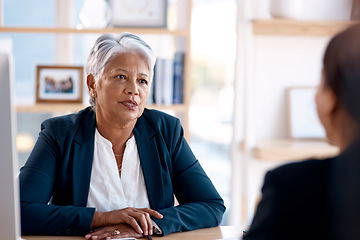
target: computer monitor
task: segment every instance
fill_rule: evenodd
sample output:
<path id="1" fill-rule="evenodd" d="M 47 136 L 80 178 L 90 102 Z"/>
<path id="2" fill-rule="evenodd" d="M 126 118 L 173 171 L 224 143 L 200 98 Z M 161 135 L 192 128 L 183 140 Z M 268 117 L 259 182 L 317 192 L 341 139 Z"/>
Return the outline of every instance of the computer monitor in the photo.
<path id="1" fill-rule="evenodd" d="M 0 239 L 13 240 L 20 239 L 20 218 L 19 195 L 19 187 L 17 179 L 18 173 L 18 164 L 15 141 L 16 131 L 16 125 L 13 101 L 12 80 L 12 65 L 8 54 L 4 53 L 0 53 L 0 160 L 0 223 Z"/>

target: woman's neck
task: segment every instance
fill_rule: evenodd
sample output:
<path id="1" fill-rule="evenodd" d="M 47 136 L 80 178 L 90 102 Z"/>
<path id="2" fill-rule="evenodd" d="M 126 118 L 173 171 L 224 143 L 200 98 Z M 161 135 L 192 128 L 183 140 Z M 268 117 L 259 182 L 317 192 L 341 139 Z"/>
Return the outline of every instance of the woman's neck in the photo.
<path id="1" fill-rule="evenodd" d="M 338 126 L 333 126 L 333 130 L 332 139 L 337 146 L 339 147 L 340 151 L 340 152 L 344 152 L 349 146 L 359 135 L 359 129 L 358 125 L 354 119 L 347 114 L 341 114 L 336 118 L 335 123 Z"/>
<path id="2" fill-rule="evenodd" d="M 131 138 L 135 124 L 136 123 L 130 124 L 114 124 L 105 122 L 97 119 L 96 121 L 96 125 L 97 129 L 101 136 L 102 136 L 108 140 L 112 143 L 113 147 L 114 154 L 123 154 L 127 140 Z"/>

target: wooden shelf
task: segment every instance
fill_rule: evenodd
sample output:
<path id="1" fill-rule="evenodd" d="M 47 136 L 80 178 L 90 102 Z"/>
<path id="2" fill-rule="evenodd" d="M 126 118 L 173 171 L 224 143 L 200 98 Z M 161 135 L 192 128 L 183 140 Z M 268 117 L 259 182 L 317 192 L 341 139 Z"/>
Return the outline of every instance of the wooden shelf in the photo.
<path id="1" fill-rule="evenodd" d="M 37 104 L 29 105 L 20 105 L 16 106 L 16 109 L 18 113 L 43 113 L 64 112 L 76 112 L 88 106 L 80 103 L 76 104 L 77 103 L 35 103 Z M 162 110 L 164 111 L 168 110 L 172 110 L 176 112 L 186 112 L 187 108 L 185 104 L 174 104 L 172 105 L 150 105 L 146 106 L 147 108 L 152 109 Z"/>
<path id="2" fill-rule="evenodd" d="M 271 140 L 267 140 L 259 141 L 254 148 L 254 157 L 259 160 L 266 161 L 293 161 L 306 159 L 311 158 L 322 158 L 329 157 L 337 155 L 339 151 L 338 147 L 331 145 L 324 140 L 304 140 L 282 139 L 273 139 Z"/>
<path id="3" fill-rule="evenodd" d="M 252 22 L 254 35 L 274 35 L 297 36 L 331 36 L 337 33 L 353 24 L 358 23 L 358 21 L 310 21 L 300 20 L 278 19 L 271 19 L 265 20 L 257 19 Z"/>
<path id="4" fill-rule="evenodd" d="M 35 103 L 37 104 L 27 105 L 17 105 L 15 110 L 19 113 L 44 113 L 63 112 L 76 112 L 86 107 L 87 106 L 80 103 Z"/>
<path id="5" fill-rule="evenodd" d="M 102 29 L 88 28 L 79 29 L 73 28 L 47 27 L 0 27 L 0 32 L 17 33 L 42 33 L 51 34 L 49 33 L 58 34 L 94 34 L 113 33 L 130 32 L 136 34 L 149 34 L 164 35 L 185 36 L 189 35 L 187 30 L 170 30 L 166 28 L 100 28 Z"/>

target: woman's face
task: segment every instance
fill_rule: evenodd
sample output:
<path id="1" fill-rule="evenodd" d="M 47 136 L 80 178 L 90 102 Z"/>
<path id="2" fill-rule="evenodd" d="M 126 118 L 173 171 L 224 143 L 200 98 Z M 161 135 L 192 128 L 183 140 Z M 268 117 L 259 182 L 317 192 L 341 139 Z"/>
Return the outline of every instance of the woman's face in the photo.
<path id="1" fill-rule="evenodd" d="M 94 83 L 93 87 L 95 92 L 95 98 L 97 118 L 100 117 L 108 121 L 121 120 L 121 123 L 129 123 L 134 122 L 142 115 L 150 89 L 151 80 L 150 71 L 146 57 L 139 53 L 124 52 L 117 55 L 108 63 L 98 81 Z"/>

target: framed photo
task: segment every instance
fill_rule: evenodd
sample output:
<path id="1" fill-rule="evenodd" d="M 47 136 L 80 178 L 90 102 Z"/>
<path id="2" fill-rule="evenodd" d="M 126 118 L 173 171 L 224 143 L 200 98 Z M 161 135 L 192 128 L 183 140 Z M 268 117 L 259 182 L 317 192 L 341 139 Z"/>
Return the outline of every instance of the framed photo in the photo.
<path id="1" fill-rule="evenodd" d="M 292 138 L 315 139 L 322 139 L 326 138 L 325 130 L 321 124 L 317 114 L 316 106 L 314 98 L 316 93 L 317 87 L 289 87 L 288 90 L 288 105 L 290 136 Z"/>
<path id="2" fill-rule="evenodd" d="M 110 26 L 117 27 L 166 27 L 167 23 L 167 0 L 109 0 L 109 4 L 112 12 L 110 22 Z"/>
<path id="3" fill-rule="evenodd" d="M 81 103 L 83 100 L 83 67 L 77 66 L 37 66 L 37 72 L 36 95 L 36 102 L 58 102 Z"/>

